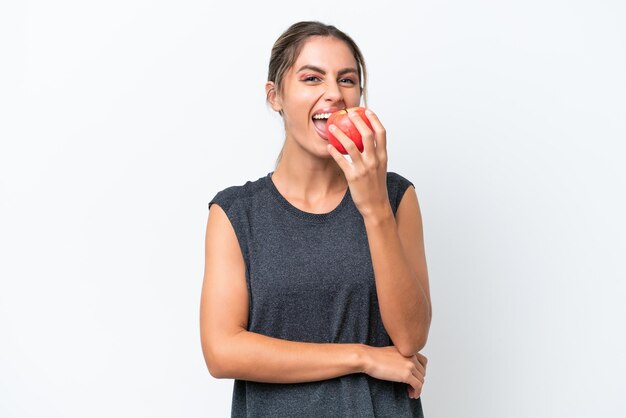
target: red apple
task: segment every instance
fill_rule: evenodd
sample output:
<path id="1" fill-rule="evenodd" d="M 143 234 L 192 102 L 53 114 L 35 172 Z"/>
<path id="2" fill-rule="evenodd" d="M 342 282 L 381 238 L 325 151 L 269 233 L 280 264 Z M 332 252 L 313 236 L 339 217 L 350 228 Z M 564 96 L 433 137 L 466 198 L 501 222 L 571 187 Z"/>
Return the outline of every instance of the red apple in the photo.
<path id="1" fill-rule="evenodd" d="M 348 153 L 340 142 L 328 129 L 331 124 L 335 125 L 355 143 L 359 151 L 363 152 L 362 136 L 357 128 L 350 119 L 348 115 L 348 111 L 355 111 L 364 121 L 369 128 L 373 130 L 373 128 L 370 122 L 365 115 L 365 108 L 361 107 L 354 107 L 334 112 L 328 119 L 326 125 L 326 132 L 329 143 L 333 145 L 337 150 L 343 154 L 347 155 Z"/>

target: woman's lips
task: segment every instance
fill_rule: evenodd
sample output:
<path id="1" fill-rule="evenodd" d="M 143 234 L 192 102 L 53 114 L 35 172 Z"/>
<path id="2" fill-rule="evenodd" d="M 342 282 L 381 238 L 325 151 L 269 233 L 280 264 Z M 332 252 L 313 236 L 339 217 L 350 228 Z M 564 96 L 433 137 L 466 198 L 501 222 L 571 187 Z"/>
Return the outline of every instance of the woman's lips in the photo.
<path id="1" fill-rule="evenodd" d="M 326 131 L 321 129 L 318 124 L 314 123 L 313 124 L 313 125 L 316 131 L 321 138 L 327 141 L 328 141 L 328 139 L 326 135 Z"/>

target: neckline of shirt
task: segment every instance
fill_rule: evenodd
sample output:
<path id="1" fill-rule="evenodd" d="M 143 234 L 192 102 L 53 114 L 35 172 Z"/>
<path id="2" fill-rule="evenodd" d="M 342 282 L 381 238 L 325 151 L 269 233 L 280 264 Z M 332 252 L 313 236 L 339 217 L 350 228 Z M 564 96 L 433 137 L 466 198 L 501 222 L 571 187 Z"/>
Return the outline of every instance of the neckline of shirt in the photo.
<path id="1" fill-rule="evenodd" d="M 281 205 L 281 206 L 294 215 L 303 219 L 320 222 L 331 218 L 337 215 L 348 203 L 350 196 L 350 189 L 348 187 L 340 203 L 332 210 L 326 213 L 313 213 L 304 211 L 291 204 L 278 190 L 271 177 L 273 170 L 265 176 L 266 183 L 271 193 Z"/>

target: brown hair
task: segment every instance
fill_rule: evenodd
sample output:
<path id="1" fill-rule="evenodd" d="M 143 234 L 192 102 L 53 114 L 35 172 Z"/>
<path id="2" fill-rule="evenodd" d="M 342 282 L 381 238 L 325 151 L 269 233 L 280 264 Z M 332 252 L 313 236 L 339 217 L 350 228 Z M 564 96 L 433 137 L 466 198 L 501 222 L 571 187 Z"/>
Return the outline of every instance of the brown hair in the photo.
<path id="1" fill-rule="evenodd" d="M 274 81 L 276 93 L 280 94 L 282 90 L 283 79 L 285 74 L 294 64 L 307 38 L 314 36 L 325 36 L 334 37 L 345 42 L 352 52 L 357 63 L 360 86 L 360 92 L 366 106 L 367 100 L 367 77 L 366 66 L 361 51 L 352 38 L 332 25 L 327 25 L 317 21 L 301 21 L 292 25 L 284 32 L 280 36 L 274 44 L 271 53 L 267 81 Z M 284 146 L 280 152 L 276 161 L 276 167 L 282 156 Z M 280 115 L 283 115 L 282 111 L 279 111 Z"/>

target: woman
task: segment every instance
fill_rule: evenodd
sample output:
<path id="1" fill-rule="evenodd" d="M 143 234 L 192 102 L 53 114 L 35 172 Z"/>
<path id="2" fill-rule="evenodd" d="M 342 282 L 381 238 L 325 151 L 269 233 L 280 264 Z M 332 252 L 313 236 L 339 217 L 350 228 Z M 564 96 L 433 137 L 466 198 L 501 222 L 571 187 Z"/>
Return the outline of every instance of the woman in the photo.
<path id="1" fill-rule="evenodd" d="M 351 156 L 351 163 L 327 141 L 322 122 L 315 120 L 337 110 L 358 106 L 365 95 L 366 68 L 360 51 L 352 39 L 335 27 L 316 22 L 298 22 L 286 30 L 273 45 L 266 88 L 268 104 L 283 117 L 286 138 L 275 170 L 254 181 L 220 190 L 210 202 L 206 234 L 206 261 L 200 311 L 202 348 L 209 371 L 216 378 L 235 378 L 232 402 L 232 417 L 423 417 L 420 396 L 425 374 L 426 358 L 418 352 L 426 343 L 431 317 L 431 309 L 420 212 L 413 183 L 396 173 L 387 172 L 386 133 L 375 113 L 367 114 L 374 130 L 370 130 L 355 112 L 349 112 L 363 139 L 363 153 L 341 130 L 332 131 Z"/>

